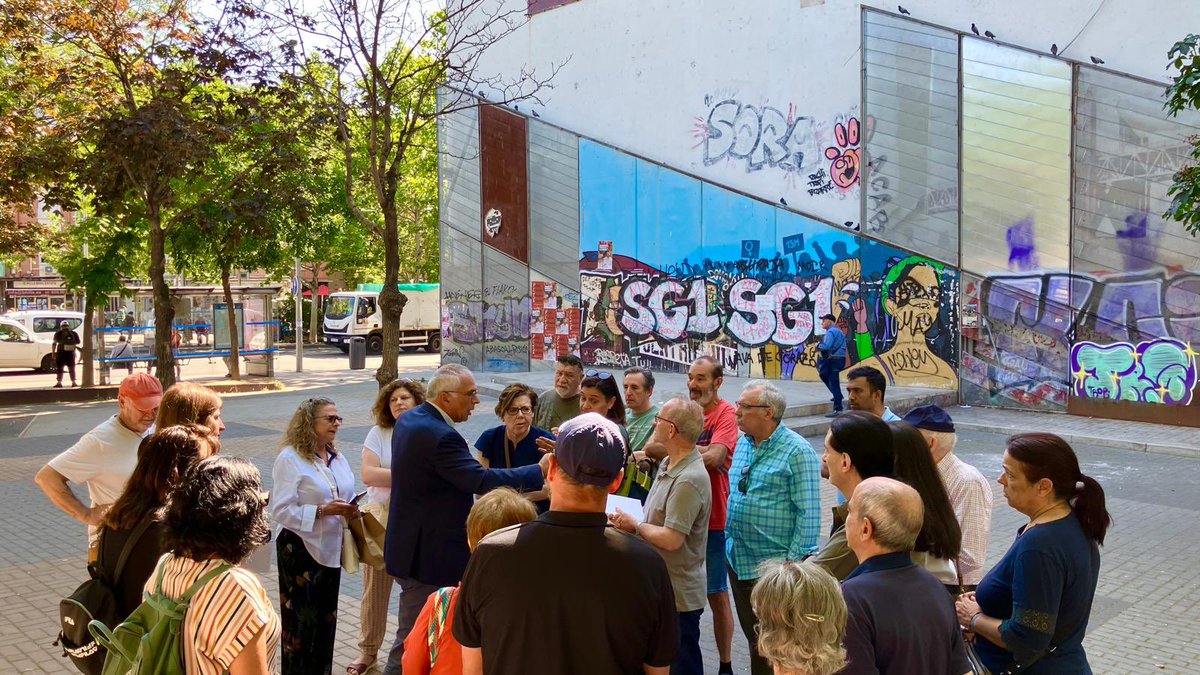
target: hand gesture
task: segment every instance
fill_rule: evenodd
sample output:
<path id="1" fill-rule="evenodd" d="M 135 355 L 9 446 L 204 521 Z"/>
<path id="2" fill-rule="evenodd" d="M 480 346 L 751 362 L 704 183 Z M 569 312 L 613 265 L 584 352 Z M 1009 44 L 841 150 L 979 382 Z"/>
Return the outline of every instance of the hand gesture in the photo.
<path id="1" fill-rule="evenodd" d="M 867 317 L 867 309 L 866 302 L 861 298 L 856 298 L 851 305 L 855 321 L 855 332 L 860 334 L 868 332 Z"/>
<path id="2" fill-rule="evenodd" d="M 339 499 L 328 502 L 322 506 L 322 516 L 340 516 L 348 518 L 353 518 L 359 516 L 359 509 L 357 505 Z"/>
<path id="3" fill-rule="evenodd" d="M 538 450 L 544 453 L 553 453 L 555 447 L 555 443 L 554 439 L 544 437 L 540 437 L 535 440 L 535 445 L 537 446 Z"/>
<path id="4" fill-rule="evenodd" d="M 616 508 L 614 513 L 609 515 L 609 520 L 616 528 L 628 533 L 632 534 L 636 533 L 638 524 L 631 516 L 620 509 Z"/>

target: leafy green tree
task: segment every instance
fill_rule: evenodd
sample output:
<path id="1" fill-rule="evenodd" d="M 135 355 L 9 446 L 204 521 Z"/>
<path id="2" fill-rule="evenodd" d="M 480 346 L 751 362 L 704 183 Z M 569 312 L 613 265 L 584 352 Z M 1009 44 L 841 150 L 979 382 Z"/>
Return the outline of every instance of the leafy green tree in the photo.
<path id="1" fill-rule="evenodd" d="M 97 315 L 102 316 L 109 296 L 125 291 L 124 279 L 135 274 L 143 263 L 145 251 L 145 230 L 142 223 L 134 222 L 127 218 L 85 215 L 66 233 L 55 237 L 54 246 L 48 246 L 46 255 L 62 276 L 66 288 L 83 296 L 86 308 L 82 330 L 82 385 L 87 388 L 95 384 L 93 365 L 95 361 L 94 320 Z"/>
<path id="2" fill-rule="evenodd" d="M 1200 35 L 1190 34 L 1171 48 L 1168 54 L 1168 68 L 1173 67 L 1179 71 L 1166 91 L 1167 101 L 1165 106 L 1171 116 L 1176 116 L 1182 110 L 1200 110 Z M 1192 148 L 1190 154 L 1191 161 L 1177 172 L 1168 193 L 1173 201 L 1163 217 L 1176 220 L 1183 224 L 1185 230 L 1195 236 L 1200 232 L 1200 135 L 1192 135 L 1187 139 Z"/>

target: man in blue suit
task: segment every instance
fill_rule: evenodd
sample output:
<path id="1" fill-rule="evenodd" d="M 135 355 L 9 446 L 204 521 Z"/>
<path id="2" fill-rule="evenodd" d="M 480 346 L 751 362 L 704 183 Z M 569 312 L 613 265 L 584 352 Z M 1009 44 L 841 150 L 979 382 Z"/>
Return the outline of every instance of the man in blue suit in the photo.
<path id="1" fill-rule="evenodd" d="M 465 523 L 475 495 L 506 486 L 523 491 L 542 489 L 550 455 L 545 456 L 541 464 L 509 469 L 485 469 L 472 455 L 465 440 L 452 425 L 466 421 L 480 399 L 472 373 L 462 365 L 450 364 L 440 367 L 429 382 L 426 402 L 398 418 L 392 437 L 392 494 L 386 534 L 385 557 L 388 573 L 397 578 L 402 589 L 398 632 L 384 671 L 385 675 L 400 675 L 403 644 L 428 596 L 439 588 L 459 584 L 467 565 L 469 555 Z"/>

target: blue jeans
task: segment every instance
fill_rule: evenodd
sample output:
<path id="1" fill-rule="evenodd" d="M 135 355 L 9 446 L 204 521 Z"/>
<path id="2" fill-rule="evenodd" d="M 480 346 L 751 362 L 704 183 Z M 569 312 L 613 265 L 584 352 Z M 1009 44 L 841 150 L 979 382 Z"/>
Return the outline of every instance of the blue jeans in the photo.
<path id="1" fill-rule="evenodd" d="M 726 542 L 724 530 L 709 530 L 708 534 L 706 554 L 706 595 L 712 595 L 727 592 L 729 588 L 726 572 Z"/>
<path id="2" fill-rule="evenodd" d="M 841 411 L 843 407 L 843 396 L 840 385 L 840 372 L 843 368 L 845 363 L 845 355 L 838 357 L 822 358 L 818 364 L 818 372 L 821 380 L 829 390 L 833 397 L 834 411 Z"/>
<path id="3" fill-rule="evenodd" d="M 678 655 L 670 669 L 671 675 L 703 675 L 703 658 L 699 643 L 700 635 L 700 622 L 703 611 L 703 607 L 694 611 L 678 612 L 680 642 Z"/>

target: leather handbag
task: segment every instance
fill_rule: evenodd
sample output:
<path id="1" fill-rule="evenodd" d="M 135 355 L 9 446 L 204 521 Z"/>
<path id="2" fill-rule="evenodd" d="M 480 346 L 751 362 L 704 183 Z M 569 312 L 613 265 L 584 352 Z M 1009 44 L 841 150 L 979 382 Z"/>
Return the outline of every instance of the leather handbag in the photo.
<path id="1" fill-rule="evenodd" d="M 374 567 L 381 568 L 385 567 L 384 554 L 384 545 L 386 534 L 385 528 L 370 511 L 362 511 L 357 518 L 350 519 L 348 529 L 353 539 L 353 546 L 360 562 Z"/>

